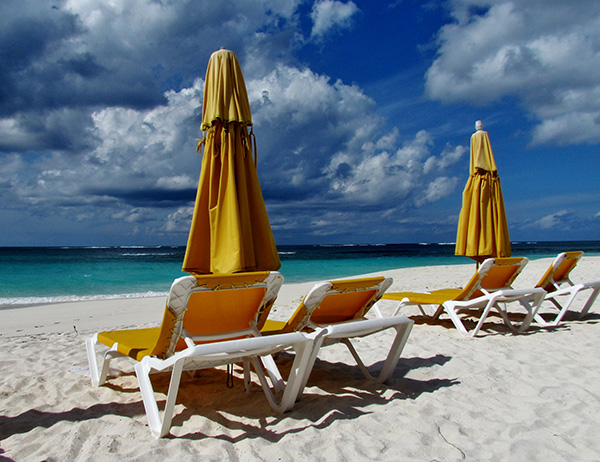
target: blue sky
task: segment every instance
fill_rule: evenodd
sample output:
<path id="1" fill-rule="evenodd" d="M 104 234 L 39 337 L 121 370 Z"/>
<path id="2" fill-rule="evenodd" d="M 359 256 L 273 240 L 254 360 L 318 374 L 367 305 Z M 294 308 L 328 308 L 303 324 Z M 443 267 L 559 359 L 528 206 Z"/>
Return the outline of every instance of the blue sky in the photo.
<path id="1" fill-rule="evenodd" d="M 453 242 L 469 163 L 469 141 L 476 119 L 482 119 L 490 137 L 502 184 L 512 241 L 600 239 L 600 194 L 598 186 L 600 134 L 600 3 L 596 0 L 468 0 L 428 1 L 247 0 L 242 2 L 119 0 L 74 0 L 47 2 L 40 0 L 4 0 L 0 6 L 0 245 L 186 245 L 201 160 L 195 153 L 199 129 L 204 77 L 210 53 L 223 46 L 236 52 L 244 71 L 258 144 L 259 176 L 277 244 Z"/>

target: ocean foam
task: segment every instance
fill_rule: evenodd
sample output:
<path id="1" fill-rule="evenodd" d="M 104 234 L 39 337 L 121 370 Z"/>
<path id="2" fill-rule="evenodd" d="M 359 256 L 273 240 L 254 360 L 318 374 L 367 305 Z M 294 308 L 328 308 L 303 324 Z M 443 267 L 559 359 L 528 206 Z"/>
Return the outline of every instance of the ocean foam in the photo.
<path id="1" fill-rule="evenodd" d="M 166 297 L 169 292 L 161 292 L 147 291 L 149 292 L 138 293 L 118 294 L 98 295 L 76 296 L 37 297 L 9 298 L 0 298 L 0 309 L 22 305 L 33 305 L 48 304 L 72 302 L 85 301 L 112 300 L 117 299 L 143 298 L 152 297 Z"/>

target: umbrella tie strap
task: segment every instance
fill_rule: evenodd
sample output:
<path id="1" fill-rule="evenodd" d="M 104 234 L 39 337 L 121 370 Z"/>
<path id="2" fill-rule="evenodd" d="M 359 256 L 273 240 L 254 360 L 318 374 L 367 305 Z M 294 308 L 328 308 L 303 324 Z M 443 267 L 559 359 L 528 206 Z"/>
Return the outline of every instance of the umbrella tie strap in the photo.
<path id="1" fill-rule="evenodd" d="M 233 364 L 229 363 L 231 364 L 227 364 L 227 375 L 226 384 L 228 388 L 233 388 Z"/>
<path id="2" fill-rule="evenodd" d="M 253 149 L 254 157 L 255 168 L 257 168 L 257 148 L 256 139 L 255 135 L 253 131 L 253 126 L 250 126 L 250 137 L 252 140 Z"/>
<path id="3" fill-rule="evenodd" d="M 226 149 L 227 143 L 227 139 L 229 132 L 229 125 L 226 123 L 224 123 L 223 126 L 220 131 L 220 148 L 215 150 L 215 156 L 217 156 L 221 151 L 224 152 L 228 152 L 224 149 Z"/>
<path id="4" fill-rule="evenodd" d="M 203 138 L 201 139 L 196 139 L 199 143 L 198 142 L 197 149 L 196 149 L 198 156 L 199 154 L 200 156 L 202 147 L 205 146 L 206 140 L 206 133 L 207 132 L 203 131 Z"/>

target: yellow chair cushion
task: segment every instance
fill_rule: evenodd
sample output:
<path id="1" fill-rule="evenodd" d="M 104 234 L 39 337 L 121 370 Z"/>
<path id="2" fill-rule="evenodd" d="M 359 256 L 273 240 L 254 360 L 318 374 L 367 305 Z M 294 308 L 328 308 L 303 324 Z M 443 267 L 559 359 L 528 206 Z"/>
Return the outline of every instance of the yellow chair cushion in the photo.
<path id="1" fill-rule="evenodd" d="M 423 293 L 413 292 L 385 293 L 382 298 L 383 299 L 400 301 L 407 297 L 412 303 L 419 304 L 424 304 L 439 305 L 449 300 L 459 300 L 461 295 L 464 291 L 464 289 L 456 288 L 457 289 L 450 288 L 446 289 L 441 289 Z"/>
<path id="2" fill-rule="evenodd" d="M 98 334 L 98 341 L 106 346 L 111 347 L 116 343 L 118 352 L 139 361 L 146 356 L 151 355 L 159 339 L 161 328 L 156 326 L 156 328 L 134 329 L 102 332 Z"/>
<path id="3" fill-rule="evenodd" d="M 98 341 L 106 346 L 111 347 L 117 342 L 117 351 L 138 361 L 144 357 L 150 355 L 164 358 L 170 344 L 171 334 L 176 322 L 176 317 L 169 309 L 165 309 L 162 323 L 160 327 L 150 328 L 120 330 L 100 332 L 98 335 Z M 177 347 L 178 350 L 185 348 L 185 343 L 181 340 Z"/>
<path id="4" fill-rule="evenodd" d="M 376 290 L 367 290 L 365 291 L 341 293 L 325 297 L 318 307 L 314 310 L 311 317 L 311 321 L 316 324 L 330 324 L 342 322 L 354 319 L 360 309 L 364 307 L 375 294 Z"/>
<path id="5" fill-rule="evenodd" d="M 378 289 L 368 289 L 384 282 L 385 277 L 374 277 L 370 278 L 341 280 L 331 281 L 333 292 L 325 296 L 319 305 L 313 311 L 309 320 L 314 324 L 333 324 L 348 321 L 356 318 L 375 296 Z M 267 335 L 277 333 L 284 333 L 295 332 L 307 323 L 308 312 L 303 300 L 287 322 L 267 320 L 261 329 L 261 333 Z"/>
<path id="6" fill-rule="evenodd" d="M 191 294 L 188 301 L 188 307 L 184 319 L 184 327 L 190 335 L 211 335 L 247 329 L 252 325 L 257 313 L 257 308 L 261 303 L 265 295 L 266 287 L 253 287 L 234 290 L 217 290 L 213 292 L 199 292 Z"/>
<path id="7" fill-rule="evenodd" d="M 270 320 L 266 320 L 265 324 L 261 330 L 261 334 L 266 335 L 281 333 L 285 328 L 287 323 L 284 321 Z"/>

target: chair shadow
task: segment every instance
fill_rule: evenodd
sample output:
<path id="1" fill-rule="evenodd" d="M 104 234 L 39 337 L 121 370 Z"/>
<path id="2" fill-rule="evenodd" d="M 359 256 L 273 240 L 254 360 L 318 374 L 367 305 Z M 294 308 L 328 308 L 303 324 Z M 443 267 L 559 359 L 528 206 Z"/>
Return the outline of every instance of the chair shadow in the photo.
<path id="1" fill-rule="evenodd" d="M 60 422 L 81 422 L 95 419 L 103 416 L 109 414 L 130 418 L 134 416 L 143 415 L 145 412 L 142 401 L 132 403 L 115 403 L 117 402 L 95 404 L 87 408 L 74 408 L 67 411 L 58 412 L 42 411 L 35 409 L 30 409 L 18 415 L 11 417 L 0 415 L 0 440 L 4 440 L 15 434 L 25 434 L 37 427 L 49 428 Z"/>
<path id="2" fill-rule="evenodd" d="M 227 434 L 210 435 L 200 432 L 189 433 L 178 437 L 194 440 L 209 438 L 220 439 L 231 443 L 250 438 L 261 438 L 271 442 L 277 442 L 287 435 L 299 433 L 310 428 L 321 429 L 328 427 L 335 421 L 356 419 L 374 411 L 365 409 L 373 405 L 384 405 L 396 400 L 417 399 L 420 395 L 456 385 L 460 383 L 457 379 L 433 379 L 424 381 L 405 378 L 406 372 L 415 368 L 442 365 L 452 358 L 439 354 L 429 358 L 401 358 L 394 374 L 394 378 L 386 385 L 365 378 L 358 367 L 342 363 L 333 363 L 317 358 L 316 362 L 303 394 L 293 410 L 282 416 L 275 416 L 264 399 L 260 409 L 255 403 L 244 410 L 237 401 L 218 406 L 212 400 L 210 406 L 203 406 L 193 412 L 193 404 L 174 417 L 173 426 L 183 427 L 185 421 L 200 413 L 205 417 L 229 429 L 244 432 L 236 437 Z M 285 377 L 288 373 L 294 357 L 284 352 L 277 359 L 278 366 Z M 292 419 L 300 422 L 307 420 L 312 423 L 280 431 L 272 428 L 285 419 Z M 258 426 L 234 420 L 224 414 L 242 416 L 258 421 Z M 368 367 L 375 369 L 381 368 L 383 361 Z M 323 390 L 325 394 L 317 392 L 316 388 Z M 389 397 L 389 390 L 395 391 Z"/>
<path id="3" fill-rule="evenodd" d="M 0 448 L 0 462 L 15 462 L 14 460 L 3 455 L 5 453 L 4 449 Z"/>
<path id="4" fill-rule="evenodd" d="M 507 326 L 499 313 L 495 312 L 490 312 L 487 316 L 485 321 L 478 334 L 477 338 L 481 337 L 501 335 L 505 336 L 510 335 L 528 336 L 541 332 L 562 330 L 570 328 L 563 322 L 574 321 L 584 321 L 591 320 L 589 314 L 584 318 L 578 317 L 576 312 L 568 312 L 563 319 L 562 323 L 557 326 L 541 326 L 532 321 L 525 331 L 519 332 L 512 330 Z M 418 325 L 426 325 L 443 327 L 449 330 L 456 330 L 456 327 L 448 317 L 434 319 L 433 317 L 425 315 L 411 315 L 410 318 Z M 469 333 L 473 331 L 480 319 L 479 313 L 475 310 L 471 310 L 471 312 L 465 312 L 459 313 L 462 323 Z M 518 326 L 522 322 L 525 317 L 525 313 L 510 312 L 508 315 L 511 321 Z"/>
<path id="5" fill-rule="evenodd" d="M 366 407 L 374 405 L 384 405 L 396 400 L 417 399 L 422 393 L 432 393 L 440 389 L 460 384 L 456 379 L 434 379 L 423 381 L 405 378 L 407 371 L 415 368 L 442 365 L 452 358 L 442 355 L 436 355 L 430 358 L 401 358 L 391 381 L 386 385 L 365 379 L 357 366 L 318 360 L 315 365 L 317 372 L 316 377 L 310 377 L 305 392 L 293 410 L 283 415 L 273 413 L 257 384 L 253 383 L 250 399 L 244 399 L 244 386 L 239 367 L 231 379 L 234 390 L 227 389 L 227 372 L 222 369 L 209 369 L 201 371 L 199 378 L 186 373 L 182 378 L 177 403 L 185 405 L 183 410 L 174 416 L 172 426 L 182 428 L 192 417 L 200 415 L 226 428 L 228 432 L 241 431 L 241 435 L 231 436 L 224 432 L 216 435 L 199 432 L 192 432 L 177 437 L 193 440 L 212 438 L 234 443 L 241 440 L 259 438 L 275 443 L 289 434 L 300 433 L 310 428 L 323 429 L 340 420 L 355 419 L 374 412 Z M 133 418 L 146 413 L 140 396 L 140 401 L 129 403 L 112 402 L 95 404 L 87 408 L 77 407 L 66 411 L 54 412 L 31 409 L 12 417 L 0 416 L 0 440 L 4 440 L 15 434 L 25 434 L 38 427 L 49 428 L 60 422 L 80 422 L 93 420 L 109 415 Z M 156 393 L 166 395 L 171 374 L 163 373 L 154 375 L 152 381 Z M 293 361 L 293 355 L 285 354 L 277 361 L 286 377 Z M 276 430 L 277 424 L 286 419 L 301 422 L 308 420 L 310 424 L 302 424 L 283 430 Z M 106 384 L 114 391 L 129 393 L 139 391 L 132 388 Z M 254 421 L 248 424 L 230 416 L 237 416 Z M 394 390 L 391 396 L 383 396 L 386 390 Z M 159 409 L 164 407 L 164 400 L 159 400 Z M 381 365 L 377 363 L 372 367 L 376 368 Z M 326 393 L 318 393 L 317 388 Z"/>
<path id="6" fill-rule="evenodd" d="M 406 377 L 407 372 L 415 369 L 431 367 L 437 365 L 441 366 L 452 359 L 449 355 L 438 354 L 428 358 L 417 357 L 400 359 L 392 376 L 385 384 L 365 378 L 358 366 L 344 362 L 331 362 L 317 358 L 307 384 L 308 387 L 314 386 L 330 394 L 336 395 L 350 392 L 355 393 L 357 388 L 377 396 L 388 390 L 396 390 L 394 398 L 405 399 L 415 399 L 423 393 L 431 393 L 439 389 L 460 383 L 454 379 L 433 379 L 425 381 L 411 379 Z M 376 376 L 384 364 L 383 360 L 366 366 L 370 373 Z"/>
<path id="7" fill-rule="evenodd" d="M 600 319 L 600 314 L 592 312 L 588 312 L 585 316 L 581 316 L 581 313 L 578 311 L 568 310 L 565 314 L 561 322 L 561 323 L 568 322 L 584 322 L 597 323 Z M 555 319 L 559 311 L 545 311 L 539 313 L 543 319 L 547 321 L 551 321 Z"/>

